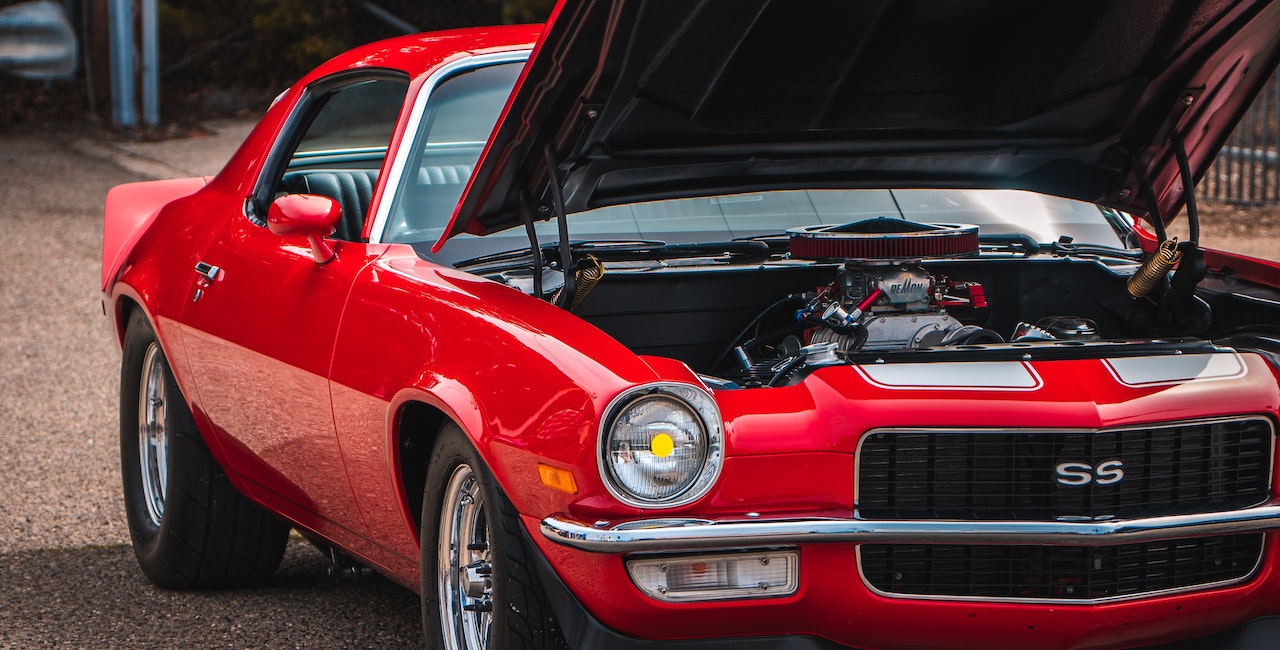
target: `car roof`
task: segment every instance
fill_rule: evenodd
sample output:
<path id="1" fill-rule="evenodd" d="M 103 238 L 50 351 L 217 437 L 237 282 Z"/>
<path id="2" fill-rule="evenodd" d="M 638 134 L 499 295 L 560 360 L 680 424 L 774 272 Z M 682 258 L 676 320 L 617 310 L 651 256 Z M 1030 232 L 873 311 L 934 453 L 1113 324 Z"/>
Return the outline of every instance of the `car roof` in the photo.
<path id="1" fill-rule="evenodd" d="M 483 54 L 531 48 L 541 33 L 543 25 L 507 25 L 501 26 L 464 28 L 396 37 L 360 46 L 336 56 L 309 73 L 300 83 L 305 85 L 326 77 L 343 72 L 368 68 L 381 68 L 401 71 L 414 78 L 429 74 L 448 61 Z"/>

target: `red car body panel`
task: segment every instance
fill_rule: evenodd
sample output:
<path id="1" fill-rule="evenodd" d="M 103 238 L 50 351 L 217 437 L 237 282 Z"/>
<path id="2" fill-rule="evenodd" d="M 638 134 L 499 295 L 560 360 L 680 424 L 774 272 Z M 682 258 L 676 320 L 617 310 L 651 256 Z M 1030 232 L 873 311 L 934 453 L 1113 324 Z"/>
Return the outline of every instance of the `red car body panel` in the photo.
<path id="1" fill-rule="evenodd" d="M 856 452 L 867 431 L 899 428 L 1104 429 L 1137 424 L 1243 415 L 1280 418 L 1280 371 L 1259 354 L 1241 351 L 1237 375 L 1143 385 L 1126 385 L 1102 358 L 1005 362 L 1034 380 L 1027 386 L 886 385 L 855 365 L 819 368 L 792 386 L 736 390 L 710 389 L 723 416 L 725 461 L 720 480 L 708 494 L 687 505 L 649 511 L 611 497 L 597 468 L 601 420 L 614 397 L 635 386 L 663 380 L 707 388 L 702 379 L 681 361 L 638 354 L 576 315 L 496 282 L 424 260 L 410 245 L 334 241 L 337 259 L 317 265 L 304 238 L 279 238 L 245 218 L 245 204 L 308 85 L 347 70 L 393 69 L 409 75 L 408 105 L 442 66 L 476 54 L 528 50 L 541 28 L 522 26 L 463 30 L 404 38 L 355 50 L 317 69 L 280 97 L 217 177 L 122 186 L 108 197 L 103 253 L 104 298 L 120 337 L 128 309 L 141 309 L 154 326 L 181 389 L 214 456 L 241 492 L 301 528 L 410 588 L 419 589 L 419 528 L 403 468 L 401 417 L 420 404 L 435 410 L 466 432 L 518 512 L 530 537 L 574 597 L 609 629 L 645 640 L 804 634 L 868 648 L 915 647 L 991 648 L 1121 647 L 1207 634 L 1264 615 L 1280 614 L 1280 537 L 1269 532 L 1261 569 L 1245 583 L 1210 590 L 1102 604 L 1032 604 L 919 600 L 878 596 L 860 581 L 856 544 L 801 542 L 799 590 L 787 598 L 676 604 L 655 601 L 635 588 L 619 554 L 587 552 L 555 543 L 539 531 L 546 516 L 600 525 L 659 516 L 725 521 L 856 517 Z M 1275 289 L 1280 286 L 1280 265 L 1210 251 L 1208 267 Z M 549 489 L 538 478 L 539 462 L 573 473 L 577 494 Z M 388 151 L 408 146 L 410 110 L 398 118 Z M 379 213 L 392 156 L 386 156 L 368 213 Z M 219 267 L 212 278 L 194 271 L 201 262 Z M 1280 492 L 1273 474 L 1270 499 Z"/>
<path id="2" fill-rule="evenodd" d="M 133 183 L 118 186 L 109 191 L 106 201 L 105 211 L 114 217 L 108 220 L 103 234 L 101 288 L 105 290 L 122 264 L 124 256 L 135 246 L 137 237 L 145 232 L 162 207 L 176 199 L 190 194 L 207 184 L 208 178 L 188 178 L 171 180 Z"/>

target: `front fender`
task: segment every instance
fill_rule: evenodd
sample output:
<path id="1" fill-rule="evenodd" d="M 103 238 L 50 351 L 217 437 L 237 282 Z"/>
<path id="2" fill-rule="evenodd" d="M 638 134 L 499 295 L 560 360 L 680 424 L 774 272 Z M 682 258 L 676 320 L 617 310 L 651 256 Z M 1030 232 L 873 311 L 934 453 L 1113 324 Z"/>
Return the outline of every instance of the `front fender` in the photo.
<path id="1" fill-rule="evenodd" d="M 425 262 L 393 247 L 388 255 L 362 272 L 345 307 L 330 374 L 335 419 L 357 493 L 382 493 L 403 488 L 390 478 L 399 464 L 399 414 L 406 402 L 424 403 L 457 423 L 477 448 L 520 512 L 561 512 L 574 496 L 549 490 L 539 483 L 536 464 L 541 461 L 576 473 L 581 494 L 605 494 L 596 474 L 593 449 L 598 413 L 620 390 L 660 378 L 650 365 L 604 333 L 572 315 L 496 283 Z M 385 531 L 403 526 L 403 515 L 373 514 Z"/>

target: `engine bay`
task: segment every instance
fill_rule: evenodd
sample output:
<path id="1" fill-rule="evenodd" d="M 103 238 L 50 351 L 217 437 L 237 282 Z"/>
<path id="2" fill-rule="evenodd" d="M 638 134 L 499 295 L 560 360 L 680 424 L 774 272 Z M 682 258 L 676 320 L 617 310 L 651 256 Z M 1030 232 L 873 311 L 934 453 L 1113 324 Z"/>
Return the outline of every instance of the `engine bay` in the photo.
<path id="1" fill-rule="evenodd" d="M 1195 291 L 1204 274 L 1203 262 L 1176 264 L 1183 252 L 1198 253 L 1193 245 L 1163 247 L 1175 256 L 1060 242 L 1044 245 L 1016 235 L 979 235 L 977 227 L 963 224 L 928 224 L 883 217 L 846 224 L 799 227 L 761 241 L 679 244 L 609 241 L 575 243 L 573 295 L 566 297 L 558 248 L 541 249 L 539 281 L 512 257 L 489 257 L 481 273 L 519 290 L 559 304 L 639 354 L 679 359 L 721 389 L 781 386 L 799 381 L 811 368 L 837 364 L 918 361 L 921 354 L 985 358 L 1018 358 L 1026 353 L 1067 355 L 1125 354 L 1171 351 L 1171 346 L 1208 346 L 1208 336 L 1240 328 L 1229 313 L 1215 322 L 1214 308 Z"/>
<path id="2" fill-rule="evenodd" d="M 804 368 L 845 362 L 858 354 L 944 348 L 972 350 L 995 344 L 1101 340 L 1096 321 L 1067 311 L 1036 316 L 1034 322 L 1019 319 L 1006 334 L 989 327 L 989 304 L 983 282 L 928 270 L 925 261 L 972 258 L 981 254 L 977 227 L 960 224 L 923 224 L 880 218 L 845 225 L 798 228 L 789 231 L 789 258 L 836 264 L 833 281 L 810 292 L 792 294 L 757 317 L 757 321 L 785 321 L 789 315 L 796 323 L 797 331 L 771 335 L 755 330 L 750 337 L 739 337 L 729 355 L 736 366 L 715 362 L 716 372 L 733 385 L 745 387 L 773 386 L 785 383 Z"/>

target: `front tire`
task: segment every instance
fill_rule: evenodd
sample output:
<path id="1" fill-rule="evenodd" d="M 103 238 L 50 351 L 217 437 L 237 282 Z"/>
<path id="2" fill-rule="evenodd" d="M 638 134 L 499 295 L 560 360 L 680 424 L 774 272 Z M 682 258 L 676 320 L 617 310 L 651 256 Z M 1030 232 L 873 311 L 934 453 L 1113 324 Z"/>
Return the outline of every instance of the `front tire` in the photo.
<path id="1" fill-rule="evenodd" d="M 516 510 L 499 489 L 469 440 L 457 425 L 449 424 L 442 429 L 433 448 L 427 477 L 422 521 L 421 584 L 424 630 L 428 647 L 440 650 L 526 650 L 567 647 L 533 566 L 533 551 L 525 541 Z"/>
<path id="2" fill-rule="evenodd" d="M 144 574 L 156 584 L 170 588 L 240 586 L 261 582 L 273 574 L 282 557 L 290 528 L 261 510 L 235 489 L 204 443 L 151 326 L 139 308 L 134 310 L 127 323 L 121 371 L 120 414 L 121 465 L 127 517 L 135 555 Z"/>

